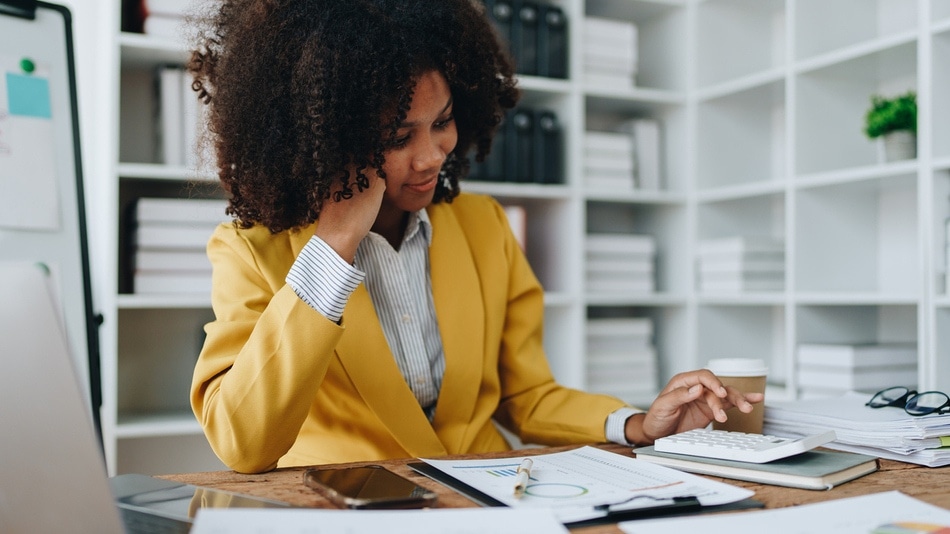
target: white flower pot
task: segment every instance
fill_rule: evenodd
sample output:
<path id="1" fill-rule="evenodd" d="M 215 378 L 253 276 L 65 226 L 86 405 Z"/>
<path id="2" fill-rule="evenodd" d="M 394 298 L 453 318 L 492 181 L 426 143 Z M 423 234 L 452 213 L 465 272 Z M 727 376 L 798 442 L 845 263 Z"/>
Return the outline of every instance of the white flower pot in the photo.
<path id="1" fill-rule="evenodd" d="M 917 151 L 916 142 L 916 135 L 910 131 L 902 130 L 888 133 L 879 138 L 881 158 L 883 162 L 889 162 L 898 161 L 916 158 Z"/>

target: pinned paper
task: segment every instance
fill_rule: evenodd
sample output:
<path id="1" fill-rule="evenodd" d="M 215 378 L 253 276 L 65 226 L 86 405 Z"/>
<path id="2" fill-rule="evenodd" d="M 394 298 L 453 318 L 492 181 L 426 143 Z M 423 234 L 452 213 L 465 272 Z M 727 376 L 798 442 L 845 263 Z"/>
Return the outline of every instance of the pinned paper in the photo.
<path id="1" fill-rule="evenodd" d="M 56 156 L 49 72 L 29 58 L 0 57 L 0 227 L 40 230 L 56 230 L 60 227 L 58 193 L 56 178 Z"/>

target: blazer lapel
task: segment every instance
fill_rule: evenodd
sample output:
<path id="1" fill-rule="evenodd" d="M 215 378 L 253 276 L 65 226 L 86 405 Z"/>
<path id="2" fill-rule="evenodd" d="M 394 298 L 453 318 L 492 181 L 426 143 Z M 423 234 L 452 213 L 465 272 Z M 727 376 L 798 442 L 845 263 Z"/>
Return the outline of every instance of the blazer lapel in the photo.
<path id="1" fill-rule="evenodd" d="M 433 230 L 433 238 L 430 250 L 430 268 L 433 296 L 445 357 L 445 371 L 435 413 L 434 425 L 447 449 L 452 453 L 461 452 L 468 438 L 464 431 L 472 427 L 466 424 L 472 420 L 481 383 L 484 348 L 484 307 L 481 295 L 481 284 L 465 234 L 451 210 L 434 208 L 428 211 Z"/>

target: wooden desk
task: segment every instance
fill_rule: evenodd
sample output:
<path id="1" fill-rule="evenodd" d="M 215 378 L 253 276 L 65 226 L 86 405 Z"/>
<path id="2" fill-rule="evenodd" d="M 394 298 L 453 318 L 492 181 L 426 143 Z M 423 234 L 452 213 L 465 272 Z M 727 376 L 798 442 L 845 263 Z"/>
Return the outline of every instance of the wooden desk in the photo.
<path id="1" fill-rule="evenodd" d="M 763 502 L 767 508 L 778 508 L 899 489 L 906 494 L 946 509 L 950 509 L 950 467 L 933 468 L 881 459 L 878 471 L 847 483 L 828 491 L 805 490 L 716 478 L 755 491 L 754 498 Z M 249 494 L 287 502 L 297 506 L 320 508 L 333 508 L 331 504 L 302 483 L 304 467 L 279 469 L 268 473 L 248 475 L 227 471 L 166 475 L 162 478 L 190 484 Z M 376 462 L 438 493 L 438 507 L 464 508 L 478 506 L 464 496 L 423 475 L 417 473 L 406 465 L 414 459 Z M 572 532 L 587 534 L 616 534 L 621 532 L 614 524 L 573 529 Z M 496 457 L 529 455 L 567 450 L 575 447 L 560 447 L 514 451 L 506 454 L 491 455 Z M 601 448 L 629 456 L 635 456 L 628 447 L 605 443 Z M 487 456 L 479 455 L 458 458 L 483 458 Z M 362 462 L 353 464 L 339 464 L 339 466 L 366 464 Z"/>

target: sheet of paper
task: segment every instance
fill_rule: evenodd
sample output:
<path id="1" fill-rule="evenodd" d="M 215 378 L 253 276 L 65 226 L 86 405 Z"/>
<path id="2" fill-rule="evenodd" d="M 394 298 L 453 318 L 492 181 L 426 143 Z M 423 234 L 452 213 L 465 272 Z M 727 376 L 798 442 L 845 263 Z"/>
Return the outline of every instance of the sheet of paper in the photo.
<path id="1" fill-rule="evenodd" d="M 679 496 L 695 496 L 706 506 L 735 502 L 753 496 L 752 491 L 588 446 L 564 452 L 532 456 L 533 465 L 524 496 L 519 499 L 515 498 L 513 490 L 516 471 L 524 457 L 499 459 L 457 460 L 422 460 L 427 463 L 509 506 L 519 508 L 554 508 L 561 521 L 568 522 L 603 516 L 603 512 L 595 512 L 592 506 L 624 502 L 634 496 L 641 496 L 626 504 L 624 508 L 645 508 L 664 504 L 664 500 Z"/>
<path id="2" fill-rule="evenodd" d="M 49 72 L 41 65 L 37 66 L 28 58 L 18 58 L 11 56 L 0 56 L 0 192 L 0 227 L 39 230 L 55 230 L 59 228 L 58 190 L 56 185 L 53 122 L 50 97 Z"/>
<path id="3" fill-rule="evenodd" d="M 801 534 L 821 532 L 832 532 L 836 534 L 914 534 L 939 531 L 937 527 L 950 528 L 950 511 L 929 504 L 896 491 L 892 491 L 857 497 L 771 510 L 652 520 L 630 521 L 619 523 L 620 529 L 627 534 L 667 534 L 671 532 L 728 532 L 732 534 L 760 534 L 764 532 L 771 534 Z"/>
<path id="4" fill-rule="evenodd" d="M 569 532 L 549 510 L 535 509 L 487 508 L 403 510 L 396 511 L 287 509 L 207 509 L 199 510 L 190 534 L 265 534 L 270 533 L 295 534 L 377 534 L 383 532 L 390 534 L 556 534 Z"/>

